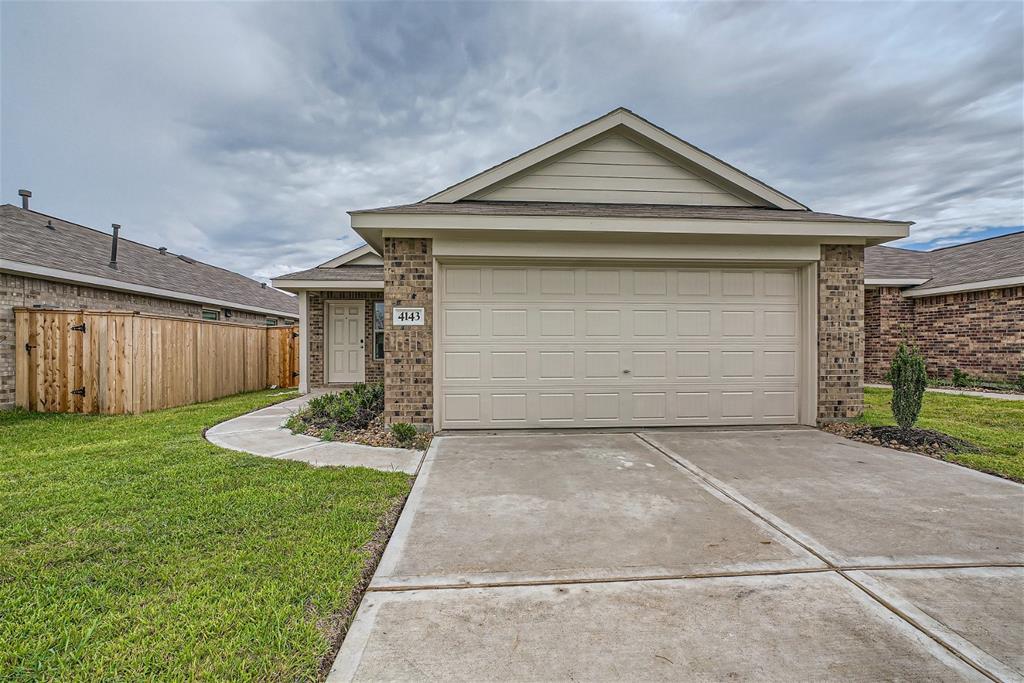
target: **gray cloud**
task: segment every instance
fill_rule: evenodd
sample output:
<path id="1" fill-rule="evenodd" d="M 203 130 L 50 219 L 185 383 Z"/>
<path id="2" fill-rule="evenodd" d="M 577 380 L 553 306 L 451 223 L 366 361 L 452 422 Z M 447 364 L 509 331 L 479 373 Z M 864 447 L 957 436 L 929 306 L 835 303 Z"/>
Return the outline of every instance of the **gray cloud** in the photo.
<path id="1" fill-rule="evenodd" d="M 99 227 L 120 221 L 132 237 L 263 277 L 321 262 L 361 240 L 349 230 L 346 210 L 416 200 L 622 104 L 820 210 L 918 221 L 910 243 L 948 242 L 989 228 L 1024 224 L 1024 78 L 1022 10 L 1018 3 L 711 3 L 705 4 L 333 3 L 6 3 L 2 3 L 2 132 L 0 192 L 4 201 L 15 201 L 17 187 L 32 187 L 38 209 Z"/>

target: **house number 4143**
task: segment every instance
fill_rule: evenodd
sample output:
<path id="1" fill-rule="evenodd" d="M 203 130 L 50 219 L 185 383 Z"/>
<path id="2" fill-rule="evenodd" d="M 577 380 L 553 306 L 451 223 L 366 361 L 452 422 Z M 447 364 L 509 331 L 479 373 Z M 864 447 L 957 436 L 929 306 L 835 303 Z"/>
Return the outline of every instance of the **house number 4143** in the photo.
<path id="1" fill-rule="evenodd" d="M 424 325 L 424 308 L 399 308 L 393 308 L 393 325 Z"/>

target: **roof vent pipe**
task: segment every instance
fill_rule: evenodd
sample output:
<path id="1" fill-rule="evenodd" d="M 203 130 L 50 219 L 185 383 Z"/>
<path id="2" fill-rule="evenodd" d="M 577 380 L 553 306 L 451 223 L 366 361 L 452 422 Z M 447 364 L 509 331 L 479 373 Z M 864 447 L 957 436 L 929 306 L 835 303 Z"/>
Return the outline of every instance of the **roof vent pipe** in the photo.
<path id="1" fill-rule="evenodd" d="M 111 253 L 109 266 L 116 269 L 117 265 L 117 259 L 118 237 L 121 226 L 118 224 L 112 224 L 113 234 L 112 233 Z"/>
<path id="2" fill-rule="evenodd" d="M 158 250 L 161 255 L 166 255 L 167 251 L 167 247 L 162 247 L 164 246 L 160 247 L 159 246 Z"/>
<path id="3" fill-rule="evenodd" d="M 265 282 L 261 282 L 261 288 L 265 289 L 267 287 L 267 283 Z"/>
<path id="4" fill-rule="evenodd" d="M 29 208 L 29 199 L 32 195 L 32 192 L 26 189 L 19 189 L 18 193 L 22 198 L 22 208 L 28 210 Z"/>

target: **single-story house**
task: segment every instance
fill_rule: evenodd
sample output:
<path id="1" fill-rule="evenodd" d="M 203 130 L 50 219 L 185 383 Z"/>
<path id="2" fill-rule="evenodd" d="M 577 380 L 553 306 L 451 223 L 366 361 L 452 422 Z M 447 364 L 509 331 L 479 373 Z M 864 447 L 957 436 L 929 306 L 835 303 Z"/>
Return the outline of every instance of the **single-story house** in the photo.
<path id="1" fill-rule="evenodd" d="M 13 408 L 15 396 L 15 307 L 35 307 L 135 311 L 247 324 L 291 325 L 298 321 L 297 298 L 234 272 L 121 237 L 116 225 L 112 235 L 29 209 L 30 192 L 22 190 L 23 206 L 0 205 L 0 403 L 0 409 Z"/>
<path id="2" fill-rule="evenodd" d="M 930 377 L 950 379 L 955 368 L 979 378 L 993 381 L 1016 382 L 1024 373 L 1024 236 L 1022 232 L 929 251 L 917 251 L 881 246 L 869 247 L 865 253 L 865 376 L 868 381 L 881 381 L 888 370 L 893 352 L 900 342 L 908 341 L 920 348 L 926 359 Z"/>
<path id="3" fill-rule="evenodd" d="M 853 417 L 862 411 L 864 356 L 864 247 L 907 236 L 910 223 L 820 213 L 622 107 L 416 203 L 350 212 L 352 227 L 369 245 L 309 270 L 275 279 L 273 285 L 299 294 L 302 389 L 384 377 L 386 420 L 442 429 L 749 424 L 809 424 Z"/>

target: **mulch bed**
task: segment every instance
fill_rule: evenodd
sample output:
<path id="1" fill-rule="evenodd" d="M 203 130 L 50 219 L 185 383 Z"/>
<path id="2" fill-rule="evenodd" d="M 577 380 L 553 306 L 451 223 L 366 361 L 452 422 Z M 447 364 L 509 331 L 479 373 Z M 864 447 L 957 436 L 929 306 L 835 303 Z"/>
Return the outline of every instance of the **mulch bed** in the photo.
<path id="1" fill-rule="evenodd" d="M 421 450 L 426 450 L 432 440 L 432 435 L 428 433 L 418 434 L 411 444 L 400 444 L 391 431 L 383 422 L 383 416 L 378 416 L 365 429 L 336 432 L 332 441 L 355 443 L 369 446 Z M 296 432 L 317 438 L 323 438 L 322 430 L 316 427 L 310 426 L 304 431 Z"/>
<path id="2" fill-rule="evenodd" d="M 847 438 L 875 445 L 937 457 L 964 452 L 975 452 L 980 450 L 977 446 L 967 441 L 933 430 L 917 428 L 903 429 L 897 426 L 869 426 L 846 423 L 832 423 L 822 426 L 825 431 Z"/>

